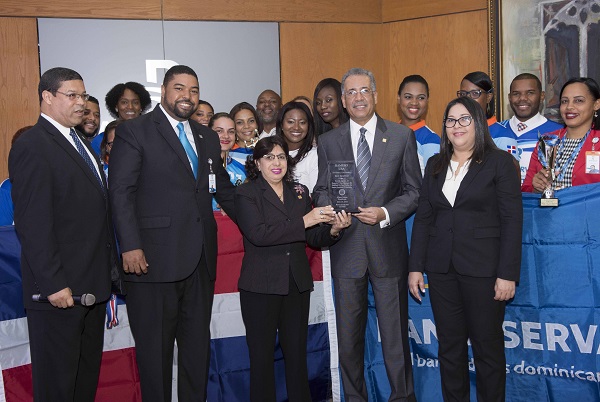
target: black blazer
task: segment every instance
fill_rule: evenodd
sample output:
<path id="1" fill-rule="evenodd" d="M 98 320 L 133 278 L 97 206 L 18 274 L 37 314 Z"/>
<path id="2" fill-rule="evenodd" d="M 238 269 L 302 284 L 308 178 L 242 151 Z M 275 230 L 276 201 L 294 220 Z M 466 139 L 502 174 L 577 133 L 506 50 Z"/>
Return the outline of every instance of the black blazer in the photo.
<path id="1" fill-rule="evenodd" d="M 21 262 L 24 304 L 27 309 L 55 309 L 49 304 L 32 302 L 31 296 L 38 293 L 47 296 L 67 287 L 71 288 L 73 294 L 93 293 L 98 304 L 109 299 L 111 288 L 111 271 L 119 273 L 109 203 L 94 174 L 74 147 L 46 118 L 40 117 L 34 127 L 21 135 L 12 148 L 9 157 L 9 170 L 12 183 L 12 194 L 15 210 L 15 226 L 22 247 Z M 92 152 L 96 165 L 100 165 L 97 156 Z M 91 149 L 85 140 L 80 140 L 85 146 Z M 100 167 L 101 178 L 107 186 Z"/>
<path id="2" fill-rule="evenodd" d="M 317 225 L 308 229 L 304 228 L 303 216 L 311 210 L 311 202 L 308 189 L 303 185 L 296 183 L 284 183 L 284 205 L 271 187 L 261 176 L 236 188 L 235 205 L 237 213 L 237 222 L 243 235 L 245 252 L 243 259 L 241 273 L 238 285 L 240 289 L 257 293 L 287 295 L 289 290 L 289 276 L 290 270 L 300 292 L 313 289 L 312 276 L 305 248 L 306 242 L 313 247 L 325 247 L 333 244 L 337 241 L 330 236 L 330 225 Z"/>
<path id="3" fill-rule="evenodd" d="M 434 176 L 430 173 L 439 154 L 430 158 L 426 168 L 418 207 L 413 226 L 409 268 L 411 272 L 425 272 L 448 273 L 451 261 L 459 274 L 477 277 L 497 277 L 507 280 L 518 281 L 520 272 L 523 213 L 519 176 L 515 167 L 515 159 L 505 151 L 494 150 L 485 154 L 482 162 L 471 161 L 469 169 L 458 190 L 453 208 L 442 192 L 446 171 Z"/>
<path id="4" fill-rule="evenodd" d="M 198 159 L 198 177 L 195 179 L 185 151 L 164 112 L 157 106 L 152 112 L 122 123 L 117 128 L 110 161 L 109 189 L 121 252 L 142 248 L 149 266 L 148 273 L 140 276 L 129 274 L 125 280 L 141 282 L 171 282 L 185 279 L 194 271 L 204 251 L 210 277 L 214 280 L 216 273 L 217 243 L 217 228 L 212 209 L 212 195 L 208 190 L 208 179 L 210 171 L 208 159 L 212 159 L 212 169 L 216 175 L 217 185 L 216 199 L 231 218 L 235 220 L 233 206 L 234 188 L 221 162 L 219 140 L 215 132 L 191 120 L 190 125 L 194 136 Z"/>

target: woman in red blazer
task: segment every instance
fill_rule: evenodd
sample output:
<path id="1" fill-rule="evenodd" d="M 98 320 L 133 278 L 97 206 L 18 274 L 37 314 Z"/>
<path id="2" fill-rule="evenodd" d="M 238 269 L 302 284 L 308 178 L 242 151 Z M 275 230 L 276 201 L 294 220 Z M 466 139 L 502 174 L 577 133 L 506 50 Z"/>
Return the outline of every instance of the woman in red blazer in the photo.
<path id="1" fill-rule="evenodd" d="M 543 167 L 538 158 L 538 152 L 534 150 L 522 188 L 522 192 L 542 192 L 551 184 L 554 190 L 580 185 L 600 182 L 600 170 L 598 161 L 600 160 L 600 130 L 600 119 L 597 114 L 600 107 L 600 88 L 597 82 L 591 78 L 581 77 L 583 78 L 572 78 L 563 85 L 560 94 L 560 112 L 566 128 L 551 133 L 561 138 L 556 148 L 556 159 L 553 168 L 555 172 L 555 181 L 550 178 L 550 170 Z"/>
<path id="2" fill-rule="evenodd" d="M 278 334 L 285 361 L 287 398 L 292 402 L 311 402 L 308 380 L 306 351 L 310 297 L 313 286 L 312 276 L 305 248 L 306 243 L 314 247 L 324 247 L 333 245 L 341 235 L 341 231 L 352 223 L 350 215 L 343 212 L 335 214 L 331 205 L 312 210 L 309 191 L 305 186 L 291 181 L 293 176 L 287 143 L 278 135 L 259 140 L 253 151 L 253 159 L 245 163 L 249 181 L 236 188 L 235 206 L 238 225 L 243 235 L 245 252 L 239 282 L 241 311 L 245 327 L 250 359 L 250 401 L 255 402 L 276 402 L 274 367 L 274 353 L 275 341 Z M 319 225 L 329 222 L 333 225 Z"/>
<path id="3" fill-rule="evenodd" d="M 477 400 L 504 402 L 506 377 L 505 370 L 504 339 L 502 326 L 506 301 L 514 297 L 516 283 L 519 279 L 521 256 L 522 206 L 518 163 L 511 154 L 496 147 L 489 133 L 483 109 L 471 98 L 461 97 L 450 102 L 446 109 L 439 154 L 430 158 L 426 168 L 413 227 L 409 264 L 409 291 L 419 302 L 425 290 L 423 272 L 427 272 L 432 308 L 436 325 L 439 345 L 438 353 L 444 401 L 470 401 L 470 387 L 467 340 L 471 340 L 477 376 Z"/>

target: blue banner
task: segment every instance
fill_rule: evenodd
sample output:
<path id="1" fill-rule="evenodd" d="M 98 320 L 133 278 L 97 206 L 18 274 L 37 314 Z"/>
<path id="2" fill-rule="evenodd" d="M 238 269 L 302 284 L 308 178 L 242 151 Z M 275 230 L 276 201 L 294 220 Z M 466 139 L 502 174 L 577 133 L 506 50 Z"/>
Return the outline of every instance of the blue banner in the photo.
<path id="1" fill-rule="evenodd" d="M 539 195 L 523 193 L 524 218 L 522 270 L 515 298 L 507 306 L 504 327 L 507 367 L 507 401 L 600 401 L 600 334 L 598 330 L 600 319 L 597 308 L 600 303 L 600 187 L 596 185 L 584 185 L 556 192 L 560 202 L 559 208 L 539 208 Z M 419 401 L 442 401 L 437 354 L 438 345 L 435 325 L 427 294 L 420 305 L 409 297 L 409 325 L 416 396 Z M 366 376 L 371 401 L 386 401 L 390 393 L 379 342 L 374 302 L 371 297 L 367 335 L 367 351 L 365 355 Z M 472 356 L 470 352 L 471 386 L 471 400 L 475 401 L 475 373 Z"/>

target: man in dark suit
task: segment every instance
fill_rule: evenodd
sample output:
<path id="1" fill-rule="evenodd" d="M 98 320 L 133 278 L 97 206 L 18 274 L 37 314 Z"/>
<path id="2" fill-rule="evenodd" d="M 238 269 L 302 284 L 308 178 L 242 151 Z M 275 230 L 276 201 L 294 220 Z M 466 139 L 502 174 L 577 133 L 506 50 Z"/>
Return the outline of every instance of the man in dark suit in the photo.
<path id="1" fill-rule="evenodd" d="M 58 67 L 49 70 L 42 75 L 38 90 L 42 114 L 35 126 L 20 136 L 13 146 L 9 156 L 9 167 L 15 211 L 15 225 L 22 247 L 21 263 L 24 303 L 27 313 L 32 366 L 34 399 L 38 401 L 93 401 L 96 392 L 103 346 L 103 334 L 104 302 L 109 298 L 111 289 L 111 269 L 118 274 L 110 210 L 106 192 L 106 182 L 98 160 L 86 141 L 73 128 L 82 121 L 87 96 L 82 78 L 78 73 L 70 69 Z M 74 304 L 73 295 L 95 294 L 97 304 L 89 307 Z M 48 299 L 49 304 L 32 302 L 33 294 L 40 294 Z"/>
<path id="2" fill-rule="evenodd" d="M 340 362 L 345 399 L 349 401 L 368 401 L 364 378 L 364 339 L 367 315 L 367 288 L 370 281 L 374 293 L 385 364 L 391 389 L 390 401 L 415 400 L 408 337 L 407 277 L 408 251 L 404 220 L 416 209 L 421 181 L 421 176 L 414 133 L 404 126 L 382 119 L 375 114 L 377 95 L 373 74 L 366 70 L 354 68 L 348 71 L 342 79 L 342 102 L 352 120 L 319 137 L 319 177 L 314 190 L 315 206 L 331 205 L 330 188 L 330 164 L 343 161 L 352 161 L 356 163 L 354 176 L 356 203 L 359 213 L 353 214 L 354 221 L 342 239 L 330 249 L 335 298 Z"/>
<path id="3" fill-rule="evenodd" d="M 199 104 L 199 88 L 197 75 L 190 67 L 178 65 L 166 71 L 161 90 L 161 103 L 152 112 L 121 124 L 117 129 L 110 161 L 110 193 L 116 227 L 128 284 L 127 305 L 132 333 L 136 343 L 136 355 L 144 401 L 171 401 L 173 352 L 175 339 L 178 346 L 178 401 L 205 401 L 210 352 L 210 323 L 215 279 L 217 248 L 216 224 L 212 210 L 212 194 L 208 188 L 216 188 L 215 196 L 222 208 L 234 219 L 233 202 L 234 188 L 221 163 L 219 139 L 213 131 L 189 119 Z"/>

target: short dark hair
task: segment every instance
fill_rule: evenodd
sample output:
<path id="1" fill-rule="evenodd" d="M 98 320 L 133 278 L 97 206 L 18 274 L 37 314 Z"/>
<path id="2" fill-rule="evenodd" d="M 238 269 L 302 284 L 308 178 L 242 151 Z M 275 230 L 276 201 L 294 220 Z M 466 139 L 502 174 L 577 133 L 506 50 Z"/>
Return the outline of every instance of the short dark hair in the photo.
<path id="1" fill-rule="evenodd" d="M 484 92 L 492 94 L 492 98 L 487 104 L 485 114 L 488 119 L 495 115 L 494 98 L 494 92 L 493 83 L 489 75 L 484 72 L 480 71 L 476 71 L 467 74 L 463 79 L 468 81 L 472 83 L 483 90 Z"/>
<path id="2" fill-rule="evenodd" d="M 559 104 L 562 97 L 563 92 L 567 86 L 576 83 L 581 83 L 585 85 L 588 89 L 595 101 L 600 99 L 600 87 L 598 83 L 592 78 L 588 77 L 579 77 L 575 78 L 570 78 L 562 87 L 559 96 Z M 600 127 L 600 116 L 595 116 L 592 121 L 592 128 L 598 130 Z"/>
<path id="3" fill-rule="evenodd" d="M 348 121 L 349 120 L 349 116 L 346 110 L 343 106 L 341 98 L 342 95 L 341 90 L 341 84 L 336 78 L 325 78 L 318 83 L 315 89 L 313 97 L 314 120 L 315 124 L 315 134 L 317 137 L 333 128 L 329 123 L 324 122 L 318 111 L 316 100 L 318 95 L 321 90 L 328 87 L 333 89 L 336 94 L 339 111 L 338 112 L 338 118 L 340 125 Z"/>
<path id="4" fill-rule="evenodd" d="M 261 120 L 259 119 L 258 114 L 255 108 L 250 103 L 246 102 L 241 102 L 237 104 L 231 109 L 231 110 L 229 114 L 234 121 L 235 123 L 235 115 L 242 110 L 249 110 L 253 115 L 257 123 L 259 136 L 262 133 L 263 129 L 263 125 Z"/>
<path id="5" fill-rule="evenodd" d="M 300 110 L 305 113 L 308 124 L 308 128 L 307 135 L 299 149 L 297 155 L 291 159 L 296 164 L 305 157 L 312 148 L 315 137 L 314 121 L 313 120 L 309 108 L 304 103 L 291 101 L 285 104 L 278 113 L 276 124 L 276 135 L 281 137 L 286 142 L 282 127 L 285 116 L 289 111 L 296 110 Z"/>
<path id="6" fill-rule="evenodd" d="M 187 66 L 183 65 L 175 65 L 167 70 L 164 77 L 163 82 L 163 86 L 167 86 L 169 82 L 173 79 L 175 75 L 184 74 L 190 75 L 194 77 L 198 80 L 198 77 L 195 71 L 191 68 Z"/>
<path id="7" fill-rule="evenodd" d="M 429 98 L 429 87 L 427 81 L 420 75 L 410 75 L 405 77 L 402 81 L 399 86 L 398 93 L 398 95 L 401 95 L 401 93 L 405 86 L 409 83 L 420 83 L 424 85 L 426 89 L 426 94 Z"/>
<path id="8" fill-rule="evenodd" d="M 278 145 L 283 149 L 287 159 L 287 170 L 282 181 L 289 182 L 293 182 L 293 174 L 294 164 L 289 155 L 289 149 L 286 142 L 280 137 L 275 135 L 273 136 L 265 137 L 257 142 L 254 148 L 252 158 L 247 158 L 245 166 L 248 180 L 255 180 L 261 175 L 255 162 L 269 153 Z"/>
<path id="9" fill-rule="evenodd" d="M 99 106 L 99 102 L 98 99 L 90 95 L 89 96 L 88 101 L 94 103 Z"/>
<path id="10" fill-rule="evenodd" d="M 105 127 L 105 128 L 103 137 L 100 145 L 101 155 L 101 161 L 105 161 L 105 158 L 107 154 L 106 151 L 106 147 L 108 143 L 108 132 L 116 129 L 123 121 L 119 119 L 116 120 L 112 121 Z M 116 132 L 115 135 L 116 137 Z"/>
<path id="11" fill-rule="evenodd" d="M 202 105 L 206 105 L 210 107 L 214 115 L 214 107 L 208 102 L 204 100 L 199 99 L 198 106 Z"/>
<path id="12" fill-rule="evenodd" d="M 141 109 L 142 114 L 150 108 L 151 104 L 151 97 L 149 93 L 142 84 L 135 82 L 127 82 L 125 83 L 119 83 L 109 90 L 105 98 L 106 107 L 113 118 L 118 119 L 119 115 L 116 111 L 117 105 L 119 100 L 123 95 L 126 89 L 133 91 L 140 99 Z"/>
<path id="13" fill-rule="evenodd" d="M 221 112 L 214 114 L 209 121 L 208 126 L 211 130 L 214 125 L 216 120 L 220 118 L 227 118 L 233 121 L 233 118 L 231 117 L 229 113 L 223 112 Z"/>
<path id="14" fill-rule="evenodd" d="M 511 81 L 510 89 L 511 88 L 512 90 L 512 83 L 519 80 L 532 80 L 536 81 L 536 84 L 539 91 L 542 92 L 542 84 L 540 80 L 536 75 L 529 73 L 522 73 L 518 75 Z"/>
<path id="15" fill-rule="evenodd" d="M 38 88 L 39 101 L 41 105 L 43 91 L 49 91 L 52 95 L 56 96 L 56 93 L 64 81 L 80 80 L 83 81 L 83 79 L 79 73 L 71 69 L 63 67 L 56 67 L 48 70 L 41 76 Z"/>
<path id="16" fill-rule="evenodd" d="M 481 107 L 475 100 L 467 97 L 458 97 L 448 103 L 444 113 L 444 121 L 445 121 L 451 108 L 458 104 L 463 105 L 471 115 L 475 130 L 475 142 L 473 152 L 470 159 L 471 161 L 480 162 L 484 160 L 485 153 L 497 148 L 492 139 L 488 127 L 487 120 Z M 450 163 L 453 152 L 453 147 L 448 138 L 447 129 L 443 123 L 440 145 L 440 150 L 439 155 L 435 160 L 432 173 L 435 177 L 439 174 L 445 174 Z"/>

